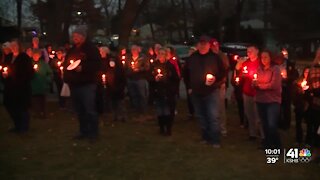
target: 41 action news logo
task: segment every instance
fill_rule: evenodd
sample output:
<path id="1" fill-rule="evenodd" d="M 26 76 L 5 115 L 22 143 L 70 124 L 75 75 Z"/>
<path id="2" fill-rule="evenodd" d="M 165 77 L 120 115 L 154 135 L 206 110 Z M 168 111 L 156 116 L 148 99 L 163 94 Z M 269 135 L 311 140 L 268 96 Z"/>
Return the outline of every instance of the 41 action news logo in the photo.
<path id="1" fill-rule="evenodd" d="M 306 148 L 298 150 L 300 149 L 297 148 L 290 148 L 287 152 L 285 148 L 284 151 L 284 163 L 306 163 L 310 162 L 311 158 L 311 152 L 310 150 Z"/>

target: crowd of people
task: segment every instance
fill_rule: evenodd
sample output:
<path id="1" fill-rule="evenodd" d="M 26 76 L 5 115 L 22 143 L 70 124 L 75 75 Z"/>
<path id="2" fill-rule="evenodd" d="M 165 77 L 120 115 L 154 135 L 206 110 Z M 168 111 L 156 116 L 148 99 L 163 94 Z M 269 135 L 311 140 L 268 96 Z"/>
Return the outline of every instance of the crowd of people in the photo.
<path id="1" fill-rule="evenodd" d="M 270 148 L 281 148 L 282 144 L 278 129 L 288 130 L 291 125 L 291 107 L 294 107 L 296 133 L 296 145 L 319 148 L 320 104 L 320 47 L 311 66 L 306 67 L 300 75 L 285 49 L 276 55 L 268 49 L 261 50 L 254 44 L 247 46 L 247 57 L 239 58 L 233 67 L 230 62 L 227 55 L 221 51 L 219 42 L 215 39 L 202 35 L 195 47 L 191 47 L 187 58 L 180 60 L 173 47 L 156 44 L 149 48 L 145 54 L 138 43 L 133 43 L 129 49 L 123 48 L 116 52 L 111 52 L 107 46 L 98 46 L 90 42 L 87 36 L 86 29 L 79 27 L 72 34 L 73 46 L 54 49 L 49 44 L 44 48 L 39 46 L 39 38 L 34 37 L 30 46 L 24 50 L 20 42 L 15 40 L 3 44 L 0 65 L 1 82 L 3 86 L 3 103 L 14 124 L 10 132 L 21 133 L 29 130 L 30 115 L 29 110 L 31 105 L 35 116 L 43 119 L 47 118 L 46 99 L 47 93 L 56 89 L 60 109 L 66 108 L 66 102 L 70 99 L 73 103 L 73 110 L 77 115 L 79 123 L 79 134 L 75 139 L 96 139 L 99 134 L 99 115 L 103 113 L 106 107 L 112 112 L 114 121 L 127 121 L 129 113 L 138 120 L 150 119 L 146 112 L 149 105 L 155 109 L 160 134 L 170 137 L 177 109 L 176 104 L 180 94 L 180 80 L 185 83 L 189 116 L 194 117 L 199 121 L 201 132 L 202 142 L 217 148 L 221 147 L 221 136 L 227 136 L 226 92 L 230 87 L 238 108 L 240 128 L 248 128 L 248 140 L 257 142 L 261 149 Z M 124 103 L 128 95 L 131 108 L 126 109 Z M 302 124 L 305 120 L 307 127 L 306 137 L 304 137 Z"/>

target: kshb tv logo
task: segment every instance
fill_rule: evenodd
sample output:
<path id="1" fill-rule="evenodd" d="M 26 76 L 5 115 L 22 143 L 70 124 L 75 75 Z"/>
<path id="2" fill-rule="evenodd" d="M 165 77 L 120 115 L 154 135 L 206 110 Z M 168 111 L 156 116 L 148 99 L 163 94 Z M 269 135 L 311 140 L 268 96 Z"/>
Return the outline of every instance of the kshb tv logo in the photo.
<path id="1" fill-rule="evenodd" d="M 310 162 L 311 158 L 311 152 L 310 150 L 305 148 L 300 150 L 297 148 L 290 148 L 287 152 L 285 148 L 284 151 L 284 163 L 306 163 Z"/>

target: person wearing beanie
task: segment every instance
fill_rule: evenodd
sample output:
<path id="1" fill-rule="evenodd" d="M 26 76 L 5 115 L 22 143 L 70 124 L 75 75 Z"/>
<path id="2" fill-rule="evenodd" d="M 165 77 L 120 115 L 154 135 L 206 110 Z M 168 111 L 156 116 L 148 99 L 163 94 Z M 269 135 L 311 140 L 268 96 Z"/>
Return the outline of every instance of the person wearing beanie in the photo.
<path id="1" fill-rule="evenodd" d="M 72 34 L 72 39 L 74 46 L 68 51 L 63 64 L 64 76 L 64 81 L 69 84 L 71 95 L 76 113 L 78 117 L 79 123 L 80 134 L 75 137 L 75 139 L 81 139 L 88 138 L 95 141 L 98 136 L 98 115 L 96 103 L 96 98 L 97 84 L 99 80 L 98 74 L 101 66 L 100 54 L 98 48 L 87 40 L 87 33 L 83 27 L 77 27 Z"/>

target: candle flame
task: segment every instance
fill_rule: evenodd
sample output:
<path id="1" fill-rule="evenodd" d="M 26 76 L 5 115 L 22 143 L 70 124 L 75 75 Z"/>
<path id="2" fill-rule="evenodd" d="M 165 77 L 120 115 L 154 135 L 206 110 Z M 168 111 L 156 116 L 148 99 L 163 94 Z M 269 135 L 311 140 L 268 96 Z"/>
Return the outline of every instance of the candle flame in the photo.
<path id="1" fill-rule="evenodd" d="M 257 81 L 257 74 L 256 73 L 253 75 L 255 81 L 256 79 Z"/>
<path id="2" fill-rule="evenodd" d="M 61 72 L 63 69 L 63 67 L 60 67 Z"/>
<path id="3" fill-rule="evenodd" d="M 36 71 L 38 69 L 38 65 L 36 64 L 35 63 L 33 67 Z"/>
<path id="4" fill-rule="evenodd" d="M 0 65 L 0 69 L 1 71 L 3 67 Z"/>
<path id="5" fill-rule="evenodd" d="M 243 69 L 243 73 L 248 73 L 248 71 L 247 68 L 248 70 L 247 66 L 244 66 Z"/>
<path id="6" fill-rule="evenodd" d="M 178 58 L 174 57 L 171 59 L 175 60 Z"/>
<path id="7" fill-rule="evenodd" d="M 58 61 L 57 64 L 59 66 L 61 66 L 61 61 Z"/>
<path id="8" fill-rule="evenodd" d="M 8 67 L 4 67 L 3 70 L 5 72 L 9 71 L 8 70 Z"/>
<path id="9" fill-rule="evenodd" d="M 121 59 L 123 60 L 127 57 L 125 55 L 122 55 Z"/>
<path id="10" fill-rule="evenodd" d="M 102 74 L 102 78 L 105 79 L 106 77 L 106 75 L 104 74 Z"/>
<path id="11" fill-rule="evenodd" d="M 236 82 L 239 82 L 240 80 L 239 76 L 238 78 L 237 76 L 235 79 Z"/>
<path id="12" fill-rule="evenodd" d="M 74 63 L 74 60 L 70 60 L 70 64 Z"/>
<path id="13" fill-rule="evenodd" d="M 161 69 L 157 69 L 158 74 L 162 73 L 161 72 Z"/>
<path id="14" fill-rule="evenodd" d="M 152 59 L 150 59 L 150 63 L 153 63 L 155 61 Z"/>

